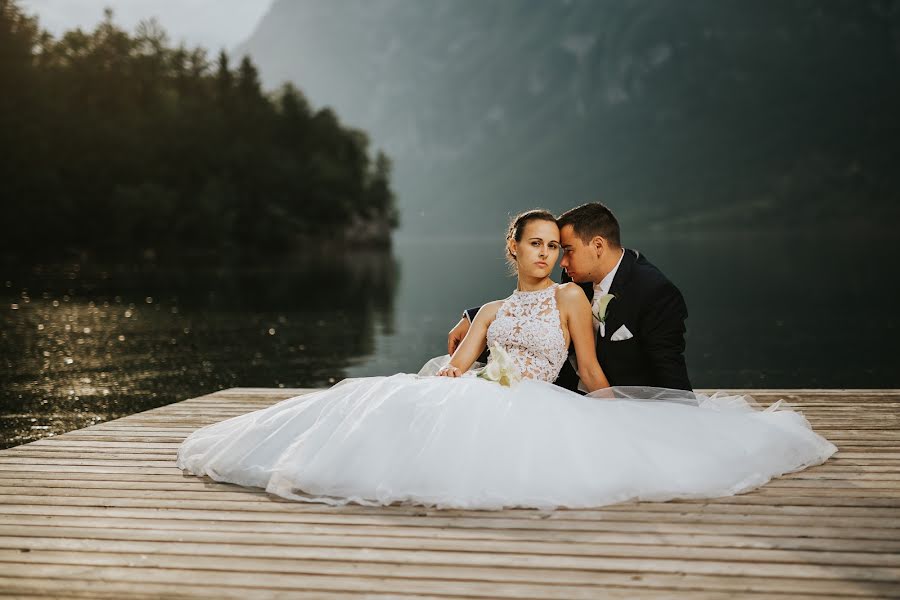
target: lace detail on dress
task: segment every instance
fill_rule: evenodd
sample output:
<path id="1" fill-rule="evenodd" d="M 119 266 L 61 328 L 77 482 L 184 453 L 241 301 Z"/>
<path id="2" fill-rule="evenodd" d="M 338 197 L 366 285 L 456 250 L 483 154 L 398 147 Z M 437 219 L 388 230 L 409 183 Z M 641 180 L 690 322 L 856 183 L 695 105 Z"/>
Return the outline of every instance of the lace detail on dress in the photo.
<path id="1" fill-rule="evenodd" d="M 556 301 L 557 283 L 548 288 L 536 291 L 516 291 L 503 302 L 487 331 L 487 341 L 489 346 L 495 343 L 499 343 L 515 362 L 523 377 L 551 382 L 556 379 L 568 356 Z"/>

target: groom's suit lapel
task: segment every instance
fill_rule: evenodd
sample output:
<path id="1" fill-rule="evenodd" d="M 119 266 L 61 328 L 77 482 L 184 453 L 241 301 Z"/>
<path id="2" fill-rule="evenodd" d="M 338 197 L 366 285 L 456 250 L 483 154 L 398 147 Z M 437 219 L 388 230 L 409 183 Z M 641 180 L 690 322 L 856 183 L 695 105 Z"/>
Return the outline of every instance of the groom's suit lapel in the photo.
<path id="1" fill-rule="evenodd" d="M 638 251 L 630 249 L 625 249 L 624 255 L 610 287 L 609 293 L 616 295 L 616 300 L 622 292 L 622 290 L 630 278 L 635 263 L 638 257 Z"/>

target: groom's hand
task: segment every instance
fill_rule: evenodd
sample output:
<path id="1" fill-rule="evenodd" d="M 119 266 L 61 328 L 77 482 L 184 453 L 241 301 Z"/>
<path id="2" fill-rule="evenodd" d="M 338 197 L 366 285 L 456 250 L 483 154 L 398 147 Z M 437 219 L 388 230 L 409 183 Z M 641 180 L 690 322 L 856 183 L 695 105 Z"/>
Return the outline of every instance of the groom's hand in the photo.
<path id="1" fill-rule="evenodd" d="M 470 325 L 469 321 L 464 314 L 460 320 L 448 334 L 448 354 L 452 355 L 456 350 L 468 332 Z"/>

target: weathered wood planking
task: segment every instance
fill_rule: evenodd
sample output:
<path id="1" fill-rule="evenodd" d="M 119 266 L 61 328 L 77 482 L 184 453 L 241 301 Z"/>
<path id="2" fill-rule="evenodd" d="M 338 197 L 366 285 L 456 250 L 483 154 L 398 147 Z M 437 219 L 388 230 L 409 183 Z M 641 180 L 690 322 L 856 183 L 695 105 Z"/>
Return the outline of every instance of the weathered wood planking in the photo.
<path id="1" fill-rule="evenodd" d="M 23 597 L 119 598 L 202 597 L 227 598 L 610 598 L 754 598 L 900 597 L 900 390 L 748 390 L 763 406 L 782 398 L 803 412 L 818 431 L 836 443 L 841 452 L 826 464 L 776 480 L 750 494 L 713 500 L 623 504 L 594 510 L 439 511 L 414 507 L 334 507 L 288 502 L 259 491 L 184 475 L 173 464 L 180 441 L 197 427 L 263 407 L 310 390 L 233 388 L 0 452 L 0 595 Z"/>

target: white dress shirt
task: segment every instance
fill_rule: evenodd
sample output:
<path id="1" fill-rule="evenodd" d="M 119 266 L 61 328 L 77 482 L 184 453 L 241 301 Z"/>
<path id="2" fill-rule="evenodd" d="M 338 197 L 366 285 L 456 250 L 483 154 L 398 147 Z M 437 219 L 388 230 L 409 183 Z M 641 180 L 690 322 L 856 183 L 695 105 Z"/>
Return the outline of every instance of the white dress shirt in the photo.
<path id="1" fill-rule="evenodd" d="M 597 312 L 599 301 L 604 294 L 608 293 L 620 265 L 624 257 L 625 249 L 623 248 L 619 259 L 615 266 L 600 282 L 593 285 L 593 289 L 592 312 Z M 570 362 L 575 369 L 577 374 L 578 370 L 576 353 L 572 351 L 569 358 Z M 595 339 L 601 324 L 598 320 L 592 317 L 592 323 L 595 335 Z M 588 392 L 579 378 L 578 390 Z"/>
<path id="2" fill-rule="evenodd" d="M 608 293 L 618 269 L 624 257 L 624 247 L 619 259 L 615 266 L 600 282 L 593 285 L 593 290 L 592 311 L 597 311 L 599 300 L 604 294 Z M 596 336 L 600 323 L 596 319 L 592 319 L 595 334 Z"/>

